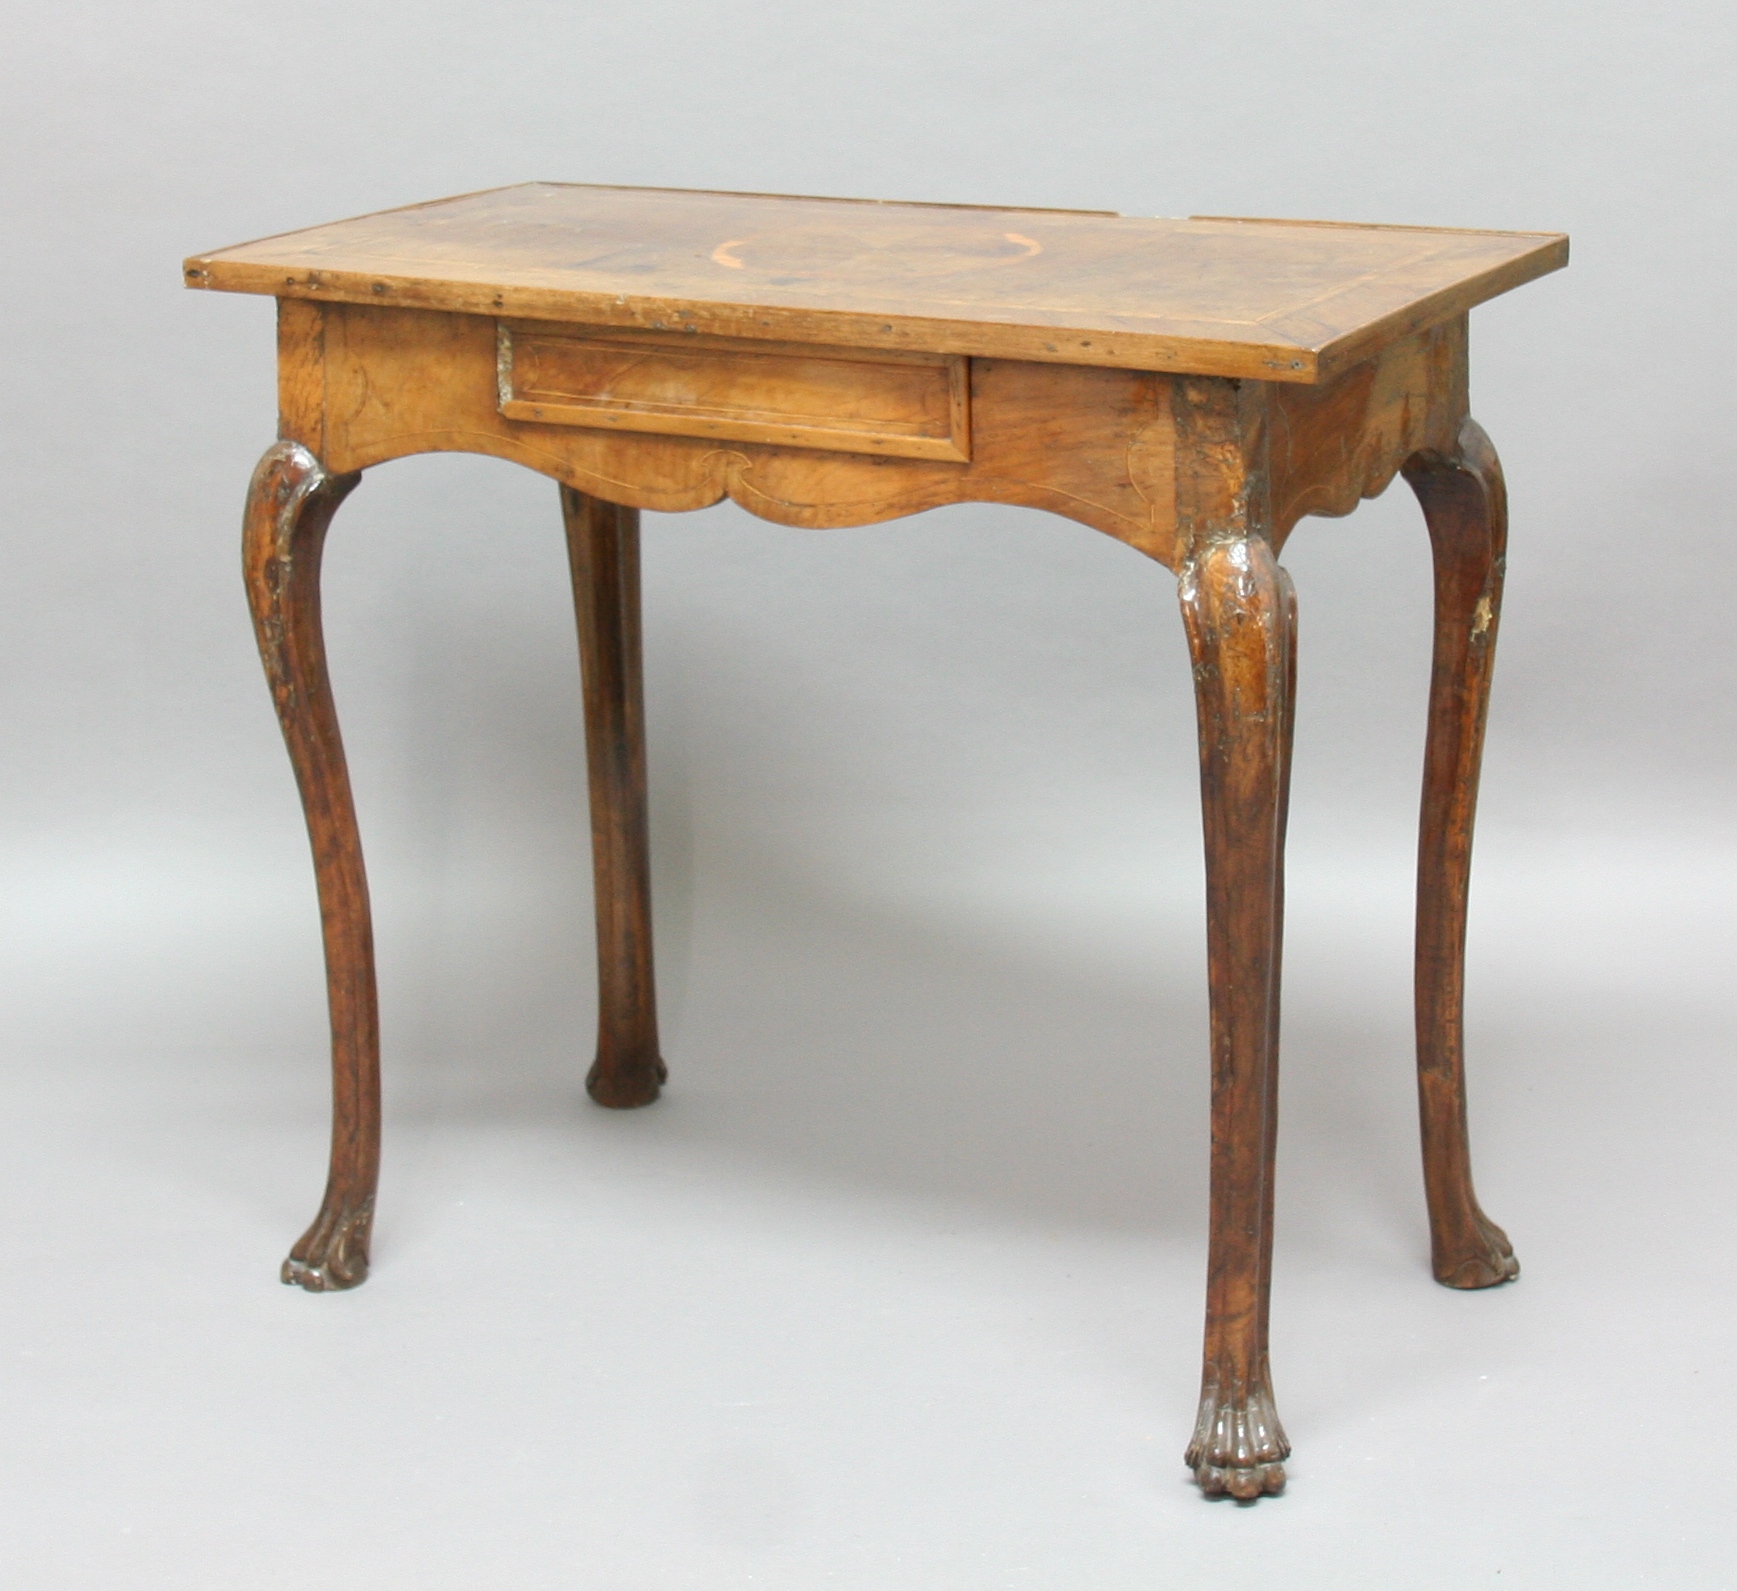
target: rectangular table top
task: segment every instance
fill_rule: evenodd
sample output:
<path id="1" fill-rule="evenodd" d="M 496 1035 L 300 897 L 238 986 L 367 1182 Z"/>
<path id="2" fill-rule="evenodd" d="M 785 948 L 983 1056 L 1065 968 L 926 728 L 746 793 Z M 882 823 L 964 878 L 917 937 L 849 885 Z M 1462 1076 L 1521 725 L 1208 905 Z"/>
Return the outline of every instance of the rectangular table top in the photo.
<path id="1" fill-rule="evenodd" d="M 789 341 L 1300 382 L 1316 382 L 1388 344 L 1567 263 L 1565 235 L 1226 218 L 1137 218 L 1101 212 L 990 208 L 532 182 L 336 222 L 192 257 L 183 267 L 188 286 L 283 296 Z"/>

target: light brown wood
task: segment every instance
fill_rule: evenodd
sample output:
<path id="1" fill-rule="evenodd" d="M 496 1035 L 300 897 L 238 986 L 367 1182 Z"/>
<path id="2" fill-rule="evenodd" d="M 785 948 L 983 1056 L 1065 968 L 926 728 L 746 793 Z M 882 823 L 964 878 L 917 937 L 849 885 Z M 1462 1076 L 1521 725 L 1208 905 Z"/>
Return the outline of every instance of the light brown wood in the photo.
<path id="1" fill-rule="evenodd" d="M 316 460 L 326 457 L 324 424 L 327 371 L 325 331 L 327 316 L 322 306 L 303 300 L 279 299 L 278 304 L 278 395 L 280 439 L 298 441 Z"/>
<path id="2" fill-rule="evenodd" d="M 1168 379 L 1138 372 L 981 359 L 969 361 L 971 461 L 962 463 L 901 459 L 514 420 L 501 412 L 496 322 L 480 316 L 323 305 L 324 384 L 299 383 L 321 406 L 289 417 L 290 435 L 324 437 L 328 467 L 349 471 L 420 451 L 475 451 L 512 459 L 589 495 L 641 509 L 671 512 L 707 506 L 727 496 L 764 519 L 809 528 L 870 523 L 960 501 L 999 501 L 1046 509 L 1114 535 L 1165 563 L 1172 559 L 1174 496 Z"/>
<path id="3" fill-rule="evenodd" d="M 1311 383 L 1566 262 L 1567 240 L 1558 234 L 1302 225 L 1287 222 L 1171 219 L 532 183 L 358 218 L 195 256 L 183 265 L 189 285 L 291 297 L 783 341 Z"/>
<path id="4" fill-rule="evenodd" d="M 1461 317 L 1388 345 L 1381 353 L 1320 386 L 1274 386 L 1271 391 L 1269 460 L 1272 482 L 1271 532 L 1278 547 L 1305 515 L 1337 517 L 1350 513 L 1361 500 L 1381 495 L 1410 456 L 1422 450 L 1452 450 L 1467 404 L 1466 321 Z"/>
<path id="5" fill-rule="evenodd" d="M 379 1136 L 377 1037 L 366 881 L 320 641 L 318 566 L 327 521 L 362 469 L 408 454 L 459 449 L 513 459 L 561 483 L 584 676 L 598 938 L 599 1036 L 588 1087 L 601 1104 L 648 1104 L 665 1080 L 655 1014 L 638 576 L 639 511 L 697 509 L 727 496 L 762 518 L 805 528 L 865 524 L 956 501 L 1041 507 L 1106 533 L 1175 570 L 1196 683 L 1206 858 L 1212 1037 L 1211 1238 L 1201 1400 L 1187 1459 L 1204 1491 L 1250 1500 L 1283 1487 L 1288 1448 L 1272 1396 L 1269 1352 L 1284 854 L 1297 657 L 1296 595 L 1276 555 L 1303 516 L 1346 514 L 1403 470 L 1423 503 L 1436 561 L 1436 634 L 1419 858 L 1417 966 L 1418 1069 L 1434 1272 L 1448 1286 L 1485 1287 L 1517 1274 L 1511 1248 L 1471 1191 L 1461 1010 L 1471 835 L 1505 547 L 1507 503 L 1493 449 L 1467 413 L 1467 308 L 1566 259 L 1566 240 L 1554 236 L 1233 220 L 1148 221 L 1100 215 L 529 185 L 291 234 L 187 262 L 190 284 L 278 295 L 280 436 L 256 475 L 245 524 L 248 586 L 266 666 L 313 835 L 327 954 L 335 1087 L 332 1170 L 322 1211 L 285 1266 L 285 1279 L 315 1289 L 353 1285 L 366 1274 Z"/>
<path id="6" fill-rule="evenodd" d="M 507 419 L 950 462 L 968 462 L 970 454 L 968 361 L 961 356 L 831 351 L 808 346 L 696 337 L 675 341 L 664 334 L 504 321 L 497 322 L 497 382 L 502 416 Z"/>

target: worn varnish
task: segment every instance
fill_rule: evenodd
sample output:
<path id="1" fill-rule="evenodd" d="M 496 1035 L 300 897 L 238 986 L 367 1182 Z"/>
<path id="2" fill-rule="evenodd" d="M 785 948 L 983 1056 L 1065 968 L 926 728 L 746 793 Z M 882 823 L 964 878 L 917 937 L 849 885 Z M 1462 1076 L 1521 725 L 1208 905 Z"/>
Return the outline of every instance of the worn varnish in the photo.
<path id="1" fill-rule="evenodd" d="M 707 506 L 727 496 L 762 518 L 803 527 L 858 525 L 965 500 L 1010 502 L 1079 519 L 1168 562 L 1174 517 L 1166 379 L 1146 373 L 983 359 L 969 361 L 969 461 L 866 457 L 857 449 L 789 446 L 511 419 L 502 409 L 496 323 L 483 317 L 424 311 L 324 307 L 285 301 L 287 319 L 321 318 L 321 374 L 279 383 L 284 422 L 298 438 L 320 437 L 329 467 L 354 470 L 407 454 L 455 450 L 483 452 L 515 460 L 586 493 L 641 509 L 669 512 Z"/>
<path id="2" fill-rule="evenodd" d="M 280 441 L 262 459 L 247 501 L 244 566 L 261 652 L 308 816 L 324 932 L 333 1038 L 334 1126 L 330 1177 L 319 1214 L 284 1266 L 284 1280 L 321 1291 L 365 1278 L 379 1159 L 378 1037 L 367 885 L 319 628 L 319 561 L 330 516 L 366 467 L 409 454 L 457 449 L 513 459 L 560 482 L 582 662 L 596 898 L 600 1030 L 589 1092 L 610 1107 L 646 1105 L 665 1083 L 654 995 L 639 588 L 639 511 L 697 509 L 727 496 L 760 517 L 804 528 L 867 524 L 950 502 L 994 501 L 1048 509 L 1116 538 L 1176 572 L 1196 688 L 1206 856 L 1212 1075 L 1211 1223 L 1201 1404 L 1187 1459 L 1204 1491 L 1249 1500 L 1283 1488 L 1288 1445 L 1274 1404 L 1269 1353 L 1285 837 L 1298 636 L 1296 594 L 1276 557 L 1302 517 L 1346 514 L 1403 472 L 1421 500 L 1435 559 L 1436 615 L 1419 857 L 1416 965 L 1419 1090 L 1434 1274 L 1448 1286 L 1482 1288 L 1518 1274 L 1509 1242 L 1478 1206 L 1469 1171 L 1462 1010 L 1471 835 L 1505 557 L 1506 497 L 1494 450 L 1468 413 L 1466 310 L 1566 261 L 1561 236 L 1222 219 L 1159 221 L 1101 215 L 531 184 L 312 229 L 188 260 L 188 283 L 278 296 Z"/>
<path id="3" fill-rule="evenodd" d="M 823 350 L 805 345 L 694 337 L 673 346 L 665 334 L 504 321 L 497 322 L 497 375 L 501 414 L 507 419 L 899 457 L 965 462 L 970 458 L 968 362 L 961 356 Z"/>
<path id="4" fill-rule="evenodd" d="M 1506 491 L 1499 462 L 1485 432 L 1468 416 L 1449 447 L 1417 453 L 1407 463 L 1407 477 L 1424 509 L 1435 561 L 1435 631 L 1419 852 L 1416 958 L 1416 1006 L 1419 1092 L 1434 1273 L 1439 1281 L 1458 1288 L 1482 1288 L 1517 1276 L 1519 1265 L 1503 1231 L 1484 1215 L 1473 1192 L 1468 1141 L 1463 1046 L 1463 986 L 1472 832 L 1505 564 L 1507 525 Z"/>
<path id="5" fill-rule="evenodd" d="M 1288 1445 L 1273 1402 L 1267 1338 L 1271 1274 L 1284 849 L 1294 708 L 1296 620 L 1295 593 L 1261 527 L 1266 518 L 1259 464 L 1262 418 L 1251 388 L 1216 382 L 1183 382 L 1176 413 L 1188 483 L 1182 494 L 1189 552 L 1180 570 L 1179 591 L 1196 686 L 1206 854 L 1212 1096 L 1211 1201 L 1205 1353 L 1197 1428 L 1186 1455 L 1204 1492 L 1250 1499 L 1283 1489 Z"/>
<path id="6" fill-rule="evenodd" d="M 1405 227 L 1337 227 L 1264 220 L 1137 218 L 1086 212 L 1012 210 L 533 183 L 363 217 L 195 256 L 183 267 L 189 285 L 340 302 L 393 305 L 610 326 L 1311 383 L 1566 262 L 1566 239 L 1554 234 L 1453 231 Z"/>
<path id="7" fill-rule="evenodd" d="M 301 794 L 313 851 L 324 943 L 332 1037 L 334 1116 L 329 1177 L 320 1212 L 284 1262 L 282 1279 L 314 1291 L 349 1288 L 366 1279 L 380 1148 L 379 1031 L 369 895 L 345 759 L 327 673 L 320 609 L 320 568 L 325 536 L 334 511 L 360 479 L 354 474 L 330 477 L 304 445 L 287 440 L 266 451 L 251 482 L 244 521 L 243 571 L 260 652 Z"/>
<path id="8" fill-rule="evenodd" d="M 653 967 L 647 782 L 642 665 L 638 512 L 563 488 L 562 495 L 582 668 L 595 886 L 594 896 L 599 986 L 599 1028 L 596 1058 L 587 1079 L 588 1092 L 601 1104 L 622 1109 L 654 1101 L 668 1072 L 659 1052 Z"/>

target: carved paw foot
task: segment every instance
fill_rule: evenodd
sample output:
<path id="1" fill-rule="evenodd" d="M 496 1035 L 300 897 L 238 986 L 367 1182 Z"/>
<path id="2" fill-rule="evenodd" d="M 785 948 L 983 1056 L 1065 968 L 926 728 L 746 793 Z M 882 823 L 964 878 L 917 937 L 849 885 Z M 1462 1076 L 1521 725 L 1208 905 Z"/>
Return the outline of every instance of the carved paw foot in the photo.
<path id="1" fill-rule="evenodd" d="M 659 1097 L 662 1085 L 667 1079 L 667 1066 L 655 1053 L 648 1058 L 619 1059 L 607 1064 L 601 1055 L 591 1068 L 586 1081 L 587 1092 L 596 1103 L 612 1109 L 634 1108 L 650 1104 Z"/>
<path id="2" fill-rule="evenodd" d="M 1517 1278 L 1520 1268 L 1510 1243 L 1503 1231 L 1478 1210 L 1474 1214 L 1472 1228 L 1462 1246 L 1455 1247 L 1437 1246 L 1431 1259 L 1435 1278 L 1445 1286 L 1469 1290 L 1489 1287 Z"/>
<path id="3" fill-rule="evenodd" d="M 1184 1458 L 1207 1496 L 1229 1495 L 1244 1503 L 1282 1490 L 1285 1484 L 1283 1460 L 1291 1452 L 1264 1379 L 1261 1385 L 1244 1389 L 1221 1388 L 1209 1385 L 1203 1392 L 1195 1434 Z"/>
<path id="4" fill-rule="evenodd" d="M 291 1251 L 280 1272 L 282 1282 L 313 1292 L 350 1289 L 365 1281 L 369 1270 L 369 1250 L 373 1204 L 372 1199 L 358 1209 L 322 1210 L 315 1223 Z"/>

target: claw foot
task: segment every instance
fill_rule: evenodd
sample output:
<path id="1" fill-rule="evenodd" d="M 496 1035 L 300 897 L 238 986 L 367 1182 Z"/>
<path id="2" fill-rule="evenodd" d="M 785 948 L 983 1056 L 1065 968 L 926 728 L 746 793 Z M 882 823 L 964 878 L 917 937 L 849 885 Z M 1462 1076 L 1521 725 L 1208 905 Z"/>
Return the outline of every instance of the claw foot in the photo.
<path id="1" fill-rule="evenodd" d="M 667 1081 L 667 1068 L 662 1058 L 653 1053 L 648 1062 L 641 1059 L 618 1061 L 606 1065 L 602 1056 L 595 1062 L 586 1079 L 587 1092 L 596 1103 L 612 1109 L 636 1108 L 652 1103 L 659 1097 L 662 1084 Z"/>
<path id="2" fill-rule="evenodd" d="M 1516 1278 L 1521 1267 L 1504 1232 L 1479 1211 L 1475 1211 L 1472 1231 L 1466 1245 L 1452 1249 L 1438 1247 L 1432 1256 L 1432 1268 L 1437 1281 L 1452 1288 L 1469 1290 L 1491 1287 Z"/>
<path id="3" fill-rule="evenodd" d="M 1274 1407 L 1271 1391 L 1263 1378 L 1260 1384 L 1247 1388 L 1207 1386 L 1203 1391 L 1194 1437 L 1184 1458 L 1207 1496 L 1229 1495 L 1244 1503 L 1282 1490 L 1286 1482 L 1283 1460 L 1291 1451 Z"/>
<path id="4" fill-rule="evenodd" d="M 341 1208 L 330 1214 L 324 1209 L 284 1262 L 280 1275 L 282 1282 L 312 1292 L 343 1290 L 360 1285 L 368 1275 L 373 1203 L 372 1199 L 356 1210 Z"/>

